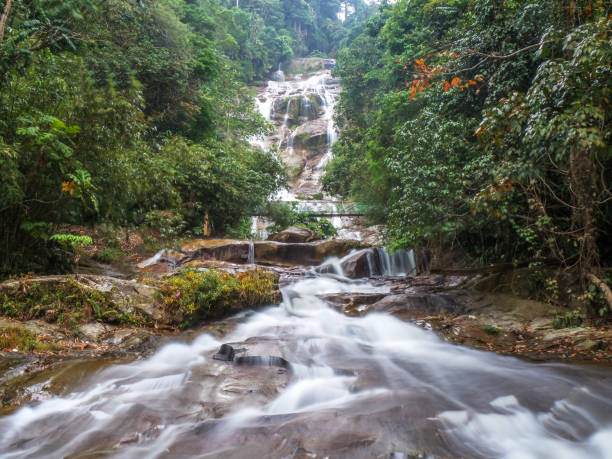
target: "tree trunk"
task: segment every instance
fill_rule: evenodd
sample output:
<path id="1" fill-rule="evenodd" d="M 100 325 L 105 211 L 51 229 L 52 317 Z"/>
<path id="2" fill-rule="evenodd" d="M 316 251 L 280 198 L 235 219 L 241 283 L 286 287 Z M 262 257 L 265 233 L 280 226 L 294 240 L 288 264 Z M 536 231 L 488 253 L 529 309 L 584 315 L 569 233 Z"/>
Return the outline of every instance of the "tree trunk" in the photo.
<path id="1" fill-rule="evenodd" d="M 12 3 L 12 0 L 7 0 L 3 13 L 0 19 L 0 44 L 2 43 L 4 35 L 6 25 L 10 11 Z"/>
<path id="2" fill-rule="evenodd" d="M 599 265 L 599 252 L 596 242 L 596 224 L 594 215 L 598 204 L 595 193 L 597 177 L 595 168 L 588 151 L 579 151 L 573 146 L 570 152 L 570 188 L 574 196 L 573 209 L 573 221 L 575 228 L 579 230 L 577 241 L 579 249 L 579 266 L 582 277 L 586 280 L 586 275 Z"/>
<path id="3" fill-rule="evenodd" d="M 603 293 L 611 311 L 612 309 L 612 291 L 609 286 L 592 273 L 588 273 L 587 276 L 588 280 L 597 286 Z"/>

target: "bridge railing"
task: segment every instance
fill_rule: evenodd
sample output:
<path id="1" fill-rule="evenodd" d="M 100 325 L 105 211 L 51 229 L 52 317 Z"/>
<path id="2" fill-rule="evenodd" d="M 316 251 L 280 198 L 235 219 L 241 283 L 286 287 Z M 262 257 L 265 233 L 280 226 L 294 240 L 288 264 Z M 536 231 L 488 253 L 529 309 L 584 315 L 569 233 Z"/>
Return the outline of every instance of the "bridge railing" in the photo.
<path id="1" fill-rule="evenodd" d="M 290 205 L 295 212 L 302 213 L 308 213 L 315 216 L 323 216 L 327 217 L 334 216 L 362 216 L 368 214 L 368 209 L 366 205 L 356 203 L 349 201 L 337 201 L 315 200 L 303 200 L 301 201 L 277 201 L 277 202 Z"/>

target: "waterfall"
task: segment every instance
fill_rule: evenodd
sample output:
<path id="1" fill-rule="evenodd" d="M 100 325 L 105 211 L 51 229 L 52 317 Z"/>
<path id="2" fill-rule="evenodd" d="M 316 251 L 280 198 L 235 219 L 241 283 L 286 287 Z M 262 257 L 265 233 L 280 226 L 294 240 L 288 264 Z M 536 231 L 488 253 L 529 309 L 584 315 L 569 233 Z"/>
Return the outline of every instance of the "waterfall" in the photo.
<path id="1" fill-rule="evenodd" d="M 336 257 L 331 257 L 322 264 L 316 268 L 316 272 L 322 273 L 333 274 L 343 277 L 361 277 L 365 270 L 361 267 L 355 271 L 355 266 L 363 266 L 363 262 L 368 273 L 363 277 L 399 277 L 417 274 L 414 251 L 410 250 L 399 251 L 392 254 L 388 253 L 385 247 L 379 247 L 377 248 L 369 248 L 351 251 L 349 254 L 340 259 Z"/>
<path id="2" fill-rule="evenodd" d="M 254 243 L 255 242 L 251 241 L 249 243 L 247 260 L 247 264 L 252 265 L 255 263 L 255 256 Z"/>
<path id="3" fill-rule="evenodd" d="M 293 185 L 269 197 L 273 201 L 298 202 L 298 212 L 316 211 L 329 208 L 334 210 L 339 201 L 325 195 L 322 200 L 314 201 L 315 196 L 322 193 L 320 180 L 326 166 L 332 158 L 332 146 L 339 136 L 334 121 L 334 107 L 340 89 L 337 81 L 332 78 L 328 67 L 304 76 L 289 75 L 285 78 L 280 68 L 273 75 L 267 86 L 259 91 L 257 97 L 257 108 L 261 115 L 274 124 L 274 133 L 263 140 L 252 142 L 264 148 L 275 147 L 279 158 L 286 163 L 293 176 Z M 362 240 L 362 233 L 356 228 L 362 226 L 354 219 L 342 217 L 333 221 L 338 231 L 338 238 Z M 261 238 L 261 225 L 258 232 L 253 228 L 253 234 Z M 311 138 L 316 140 L 309 144 Z"/>
<path id="4" fill-rule="evenodd" d="M 383 277 L 412 275 L 416 274 L 416 267 L 413 249 L 406 251 L 405 250 L 396 252 L 391 255 L 388 253 L 385 247 L 379 247 L 374 250 L 380 262 L 380 272 Z"/>

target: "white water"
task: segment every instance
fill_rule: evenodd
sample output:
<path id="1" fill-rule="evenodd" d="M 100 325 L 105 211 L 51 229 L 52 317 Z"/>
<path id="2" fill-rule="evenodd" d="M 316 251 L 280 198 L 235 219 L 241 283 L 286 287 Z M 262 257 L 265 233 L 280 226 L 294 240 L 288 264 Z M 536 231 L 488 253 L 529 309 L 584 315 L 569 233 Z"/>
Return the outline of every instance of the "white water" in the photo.
<path id="1" fill-rule="evenodd" d="M 247 259 L 247 264 L 252 265 L 255 263 L 255 254 L 254 243 L 255 242 L 251 241 L 249 243 Z"/>
<path id="2" fill-rule="evenodd" d="M 74 392 L 28 406 L 0 420 L 0 449 L 3 458 L 60 457 L 87 452 L 116 457 L 292 457 L 298 445 L 318 457 L 400 457 L 421 451 L 434 457 L 579 458 L 612 458 L 612 372 L 608 369 L 552 364 L 536 364 L 452 345 L 439 340 L 433 333 L 379 312 L 360 318 L 349 318 L 331 309 L 320 295 L 342 292 L 383 292 L 387 289 L 364 282 L 346 282 L 324 276 L 297 281 L 283 290 L 283 304 L 252 315 L 223 341 L 203 334 L 190 344 L 171 343 L 146 360 L 110 368 L 94 376 L 91 383 Z M 239 373 L 252 380 L 252 392 L 233 402 L 241 386 L 224 376 L 231 363 L 215 361 L 210 358 L 222 342 L 243 343 L 235 347 L 250 347 L 253 340 L 276 343 L 280 356 L 291 362 L 293 372 L 288 386 L 262 399 L 256 375 L 265 369 L 235 367 Z M 369 438 L 354 449 L 355 436 Z M 209 405 L 226 407 L 211 411 Z"/>

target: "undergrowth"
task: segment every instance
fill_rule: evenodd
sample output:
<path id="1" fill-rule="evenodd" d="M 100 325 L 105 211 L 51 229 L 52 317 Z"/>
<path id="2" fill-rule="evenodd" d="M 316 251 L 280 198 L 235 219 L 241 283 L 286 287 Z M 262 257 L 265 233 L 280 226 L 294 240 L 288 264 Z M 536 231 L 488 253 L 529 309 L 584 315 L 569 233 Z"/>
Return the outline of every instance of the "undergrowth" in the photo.
<path id="1" fill-rule="evenodd" d="M 23 352 L 36 351 L 47 351 L 54 350 L 58 347 L 53 343 L 40 339 L 32 332 L 22 328 L 9 326 L 0 330 L 0 350 L 9 351 L 16 349 Z"/>
<path id="2" fill-rule="evenodd" d="M 56 322 L 78 335 L 78 324 L 96 321 L 114 324 L 125 324 L 138 325 L 144 320 L 140 317 L 136 317 L 127 312 L 120 311 L 117 305 L 113 300 L 113 291 L 105 292 L 85 287 L 74 279 L 69 279 L 64 282 L 32 282 L 24 279 L 13 286 L 0 291 L 0 313 L 5 316 L 21 320 L 43 319 L 51 323 Z"/>
<path id="3" fill-rule="evenodd" d="M 198 321 L 217 319 L 237 312 L 245 308 L 275 303 L 278 299 L 278 275 L 272 271 L 256 269 L 233 274 L 214 269 L 202 271 L 191 269 L 184 269 L 168 280 L 158 293 L 161 302 L 166 310 L 182 328 L 192 325 Z"/>

